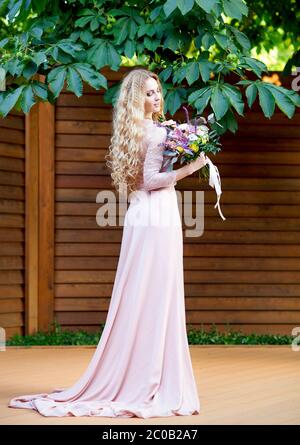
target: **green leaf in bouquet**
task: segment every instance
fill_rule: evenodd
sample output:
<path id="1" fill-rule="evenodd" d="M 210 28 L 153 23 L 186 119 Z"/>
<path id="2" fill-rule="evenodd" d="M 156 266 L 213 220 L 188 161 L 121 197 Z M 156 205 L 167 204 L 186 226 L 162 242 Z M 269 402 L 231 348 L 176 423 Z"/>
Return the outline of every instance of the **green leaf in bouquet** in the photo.
<path id="1" fill-rule="evenodd" d="M 199 182 L 201 182 L 202 179 L 206 181 L 209 179 L 209 164 L 207 164 L 200 169 L 198 171 Z"/>

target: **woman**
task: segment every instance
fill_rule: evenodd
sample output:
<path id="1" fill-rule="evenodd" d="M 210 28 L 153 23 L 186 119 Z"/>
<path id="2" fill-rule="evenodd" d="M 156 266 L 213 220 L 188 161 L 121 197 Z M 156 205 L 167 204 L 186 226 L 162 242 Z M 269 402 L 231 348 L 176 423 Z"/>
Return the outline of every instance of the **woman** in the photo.
<path id="1" fill-rule="evenodd" d="M 172 172 L 160 172 L 162 164 L 162 145 L 166 138 L 166 129 L 158 124 L 157 118 L 163 115 L 163 101 L 161 84 L 157 75 L 145 69 L 133 69 L 122 81 L 113 117 L 113 133 L 107 161 L 116 190 L 121 193 L 129 191 L 130 204 L 125 216 L 120 255 L 105 326 L 95 352 L 85 372 L 74 385 L 66 389 L 57 389 L 49 394 L 45 393 L 15 397 L 9 403 L 9 407 L 34 409 L 44 416 L 83 416 L 138 417 L 143 418 L 199 414 L 200 406 L 187 342 L 184 300 L 182 228 L 174 185 L 181 179 L 191 174 L 207 163 L 204 156 Z"/>

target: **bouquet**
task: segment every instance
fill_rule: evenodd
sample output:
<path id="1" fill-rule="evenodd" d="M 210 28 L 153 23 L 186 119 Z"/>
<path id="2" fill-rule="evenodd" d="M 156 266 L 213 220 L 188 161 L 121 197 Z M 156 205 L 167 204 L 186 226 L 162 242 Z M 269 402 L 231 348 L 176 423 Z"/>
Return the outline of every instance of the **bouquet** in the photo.
<path id="1" fill-rule="evenodd" d="M 167 137 L 164 145 L 163 162 L 161 171 L 169 171 L 173 170 L 173 166 L 178 160 L 180 164 L 186 164 L 196 159 L 203 151 L 205 155 L 209 153 L 217 154 L 221 149 L 220 138 L 216 131 L 211 128 L 211 124 L 215 123 L 221 125 L 215 121 L 213 113 L 209 115 L 207 119 L 200 117 L 190 120 L 187 109 L 183 106 L 186 116 L 186 123 L 178 123 L 172 120 L 164 121 L 162 117 L 159 120 L 162 126 L 166 127 L 167 133 Z M 207 162 L 199 171 L 199 182 L 203 179 L 208 181 L 210 186 L 216 189 L 217 197 L 217 201 L 214 208 L 218 207 L 219 213 L 223 220 L 227 219 L 222 214 L 219 203 L 221 194 L 221 181 L 218 169 L 207 156 L 206 157 Z"/>

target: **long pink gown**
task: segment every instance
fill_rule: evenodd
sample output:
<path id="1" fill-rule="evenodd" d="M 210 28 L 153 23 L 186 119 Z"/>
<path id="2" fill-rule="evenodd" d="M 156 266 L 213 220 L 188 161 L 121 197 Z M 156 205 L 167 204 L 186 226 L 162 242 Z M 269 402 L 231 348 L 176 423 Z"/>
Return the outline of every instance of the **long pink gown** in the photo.
<path id="1" fill-rule="evenodd" d="M 191 360 L 186 332 L 183 268 L 183 248 L 182 227 L 175 188 L 176 180 L 176 171 L 161 172 L 162 160 L 162 144 L 166 140 L 167 130 L 148 119 L 143 119 L 145 134 L 143 142 L 143 159 L 144 165 L 141 186 L 138 190 L 129 195 L 130 202 L 124 218 L 124 224 L 120 254 L 109 308 L 103 332 L 94 354 L 84 374 L 68 389 L 55 389 L 50 394 L 45 393 L 19 396 L 10 400 L 8 407 L 34 409 L 44 416 L 82 416 L 137 417 L 144 418 L 200 414 L 200 405 Z"/>

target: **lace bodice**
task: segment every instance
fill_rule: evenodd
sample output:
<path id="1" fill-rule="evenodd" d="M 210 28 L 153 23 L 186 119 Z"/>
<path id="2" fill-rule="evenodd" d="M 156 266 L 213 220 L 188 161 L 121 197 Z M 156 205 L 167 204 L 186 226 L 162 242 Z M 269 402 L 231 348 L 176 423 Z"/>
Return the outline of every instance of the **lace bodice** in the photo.
<path id="1" fill-rule="evenodd" d="M 156 124 L 153 120 L 147 119 L 142 120 L 145 131 L 143 142 L 143 173 L 139 189 L 148 191 L 177 185 L 176 176 L 176 171 L 174 170 L 170 172 L 161 172 L 163 160 L 163 153 L 164 149 L 163 145 L 167 136 L 167 130 L 163 127 Z"/>

